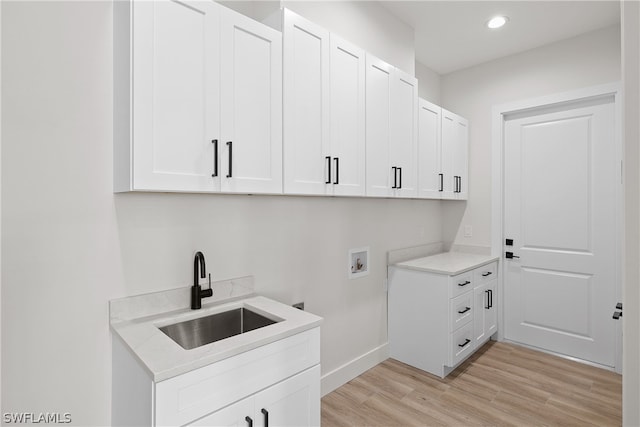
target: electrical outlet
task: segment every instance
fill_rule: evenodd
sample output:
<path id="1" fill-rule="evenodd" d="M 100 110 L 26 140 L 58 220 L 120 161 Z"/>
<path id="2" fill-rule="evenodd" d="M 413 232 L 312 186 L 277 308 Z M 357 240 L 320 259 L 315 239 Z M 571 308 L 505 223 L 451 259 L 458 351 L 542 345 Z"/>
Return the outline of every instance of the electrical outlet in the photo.
<path id="1" fill-rule="evenodd" d="M 472 237 L 472 226 L 470 225 L 465 225 L 464 230 L 464 237 Z"/>

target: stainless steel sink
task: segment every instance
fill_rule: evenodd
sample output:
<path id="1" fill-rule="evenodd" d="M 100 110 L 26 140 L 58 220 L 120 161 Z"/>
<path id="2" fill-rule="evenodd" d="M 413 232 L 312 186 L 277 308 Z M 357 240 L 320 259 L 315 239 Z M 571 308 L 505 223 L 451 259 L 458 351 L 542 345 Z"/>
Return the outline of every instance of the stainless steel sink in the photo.
<path id="1" fill-rule="evenodd" d="M 217 341 L 273 324 L 278 322 L 244 308 L 237 308 L 229 311 L 218 313 L 204 317 L 169 325 L 158 328 L 164 333 L 185 349 L 189 350 Z"/>

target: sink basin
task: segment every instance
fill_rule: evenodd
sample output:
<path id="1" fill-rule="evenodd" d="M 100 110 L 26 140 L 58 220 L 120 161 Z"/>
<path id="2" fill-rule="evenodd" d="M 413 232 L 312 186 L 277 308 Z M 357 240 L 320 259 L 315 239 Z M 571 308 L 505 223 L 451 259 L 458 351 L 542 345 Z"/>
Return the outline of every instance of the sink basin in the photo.
<path id="1" fill-rule="evenodd" d="M 253 330 L 258 329 L 278 322 L 245 308 L 235 309 L 195 319 L 161 327 L 159 329 L 183 348 L 188 350 Z"/>

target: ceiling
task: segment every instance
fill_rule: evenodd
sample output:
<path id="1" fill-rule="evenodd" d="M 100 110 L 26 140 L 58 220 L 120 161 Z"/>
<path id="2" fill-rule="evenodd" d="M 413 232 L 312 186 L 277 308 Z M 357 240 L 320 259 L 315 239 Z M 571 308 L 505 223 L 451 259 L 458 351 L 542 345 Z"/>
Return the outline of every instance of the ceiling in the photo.
<path id="1" fill-rule="evenodd" d="M 415 48 L 416 60 L 440 74 L 445 74 L 468 67 L 603 28 L 620 24 L 620 6 L 617 0 L 601 1 L 454 1 L 380 1 L 383 7 L 415 29 Z M 494 15 L 507 15 L 510 21 L 501 29 L 489 30 L 485 24 Z"/>

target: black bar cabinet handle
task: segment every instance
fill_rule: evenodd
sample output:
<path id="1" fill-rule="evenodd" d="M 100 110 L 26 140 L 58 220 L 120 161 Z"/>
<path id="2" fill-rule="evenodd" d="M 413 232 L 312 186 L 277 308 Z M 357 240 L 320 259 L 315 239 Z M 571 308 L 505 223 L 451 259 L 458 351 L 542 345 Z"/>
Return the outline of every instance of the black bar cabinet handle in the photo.
<path id="1" fill-rule="evenodd" d="M 269 427 L 269 414 L 267 410 L 263 408 L 262 407 L 261 411 L 264 416 L 264 427 Z"/>
<path id="2" fill-rule="evenodd" d="M 393 189 L 397 188 L 397 167 L 392 167 L 394 179 L 394 183 L 392 187 Z"/>
<path id="3" fill-rule="evenodd" d="M 217 177 L 218 175 L 218 139 L 213 139 L 211 144 L 214 144 L 214 170 L 212 174 L 212 177 Z"/>
<path id="4" fill-rule="evenodd" d="M 339 184 L 339 158 L 337 157 L 334 158 L 336 171 L 335 174 L 335 179 L 334 184 Z"/>
<path id="5" fill-rule="evenodd" d="M 325 159 L 327 162 L 328 171 L 327 174 L 327 179 L 325 182 L 325 184 L 331 184 L 331 158 L 330 156 L 326 156 Z"/>
<path id="6" fill-rule="evenodd" d="M 442 192 L 443 190 L 443 174 L 442 173 L 438 174 L 439 176 L 440 181 L 440 185 L 439 192 Z"/>
<path id="7" fill-rule="evenodd" d="M 463 347 L 464 347 L 470 343 L 470 339 L 465 339 L 465 342 L 462 344 L 458 344 L 458 346 L 462 348 Z"/>
<path id="8" fill-rule="evenodd" d="M 467 285 L 471 283 L 470 281 L 466 281 L 462 283 L 458 283 L 458 286 L 462 287 Z"/>
<path id="9" fill-rule="evenodd" d="M 487 298 L 487 302 L 485 308 L 485 309 L 489 309 L 491 308 L 490 297 L 490 290 L 485 290 L 485 291 Z"/>
<path id="10" fill-rule="evenodd" d="M 485 277 L 486 277 L 492 274 L 492 272 L 485 272 L 487 273 L 483 273 L 482 276 Z"/>
<path id="11" fill-rule="evenodd" d="M 459 191 L 457 192 L 461 193 L 462 191 L 462 177 L 460 176 L 458 176 L 459 184 Z"/>
<path id="12" fill-rule="evenodd" d="M 253 427 L 253 421 L 251 417 L 247 416 L 245 418 L 246 423 L 247 421 L 248 427 Z"/>
<path id="13" fill-rule="evenodd" d="M 493 306 L 493 291 L 491 290 L 489 290 L 490 301 L 489 304 L 489 308 L 492 308 Z"/>
<path id="14" fill-rule="evenodd" d="M 471 311 L 471 307 L 466 307 L 464 310 L 460 311 L 458 311 L 459 314 L 463 314 L 469 311 L 470 309 Z"/>
<path id="15" fill-rule="evenodd" d="M 226 144 L 228 147 L 229 156 L 228 157 L 228 173 L 226 177 L 229 178 L 233 177 L 232 176 L 232 141 L 228 141 Z"/>
<path id="16" fill-rule="evenodd" d="M 401 189 L 402 187 L 402 168 L 400 167 L 398 167 L 399 175 L 400 179 L 399 177 L 399 182 L 398 189 Z"/>

